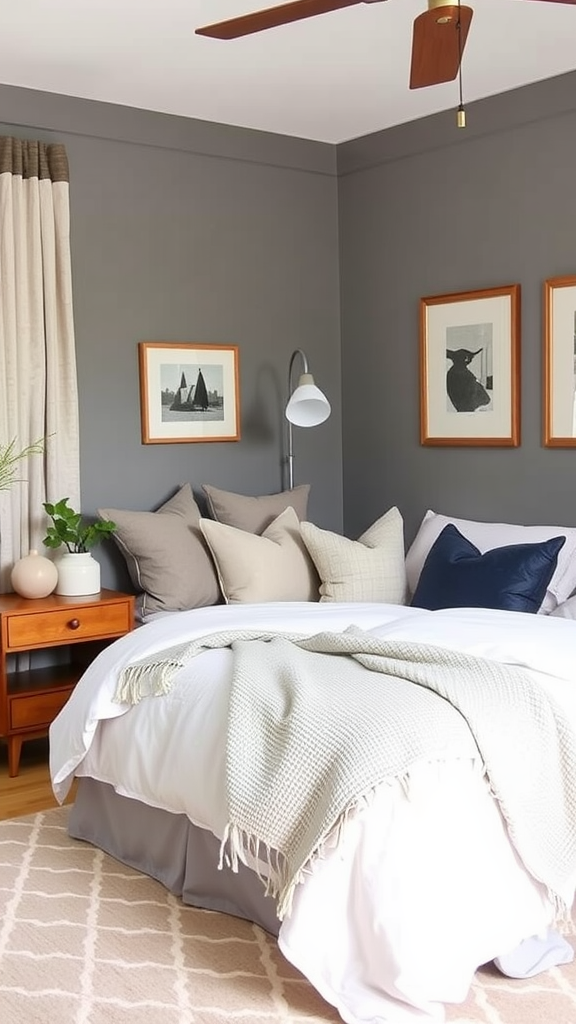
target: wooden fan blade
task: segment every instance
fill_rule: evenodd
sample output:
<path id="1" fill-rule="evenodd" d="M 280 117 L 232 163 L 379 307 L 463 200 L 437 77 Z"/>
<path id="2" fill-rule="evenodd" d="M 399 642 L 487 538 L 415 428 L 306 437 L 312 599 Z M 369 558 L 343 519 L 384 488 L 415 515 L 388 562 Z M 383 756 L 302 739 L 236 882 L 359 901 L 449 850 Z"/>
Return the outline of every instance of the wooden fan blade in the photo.
<path id="1" fill-rule="evenodd" d="M 410 81 L 410 89 L 421 88 L 453 80 L 458 73 L 461 58 L 465 45 L 473 13 L 471 7 L 454 5 L 442 5 L 429 10 L 418 16 L 414 21 Z M 461 27 L 458 31 L 458 18 L 460 18 Z"/>
<path id="2" fill-rule="evenodd" d="M 285 3 L 275 7 L 258 11 L 242 16 L 196 29 L 195 34 L 222 39 L 231 39 L 326 13 L 363 2 L 365 0 L 294 0 L 294 2 Z"/>

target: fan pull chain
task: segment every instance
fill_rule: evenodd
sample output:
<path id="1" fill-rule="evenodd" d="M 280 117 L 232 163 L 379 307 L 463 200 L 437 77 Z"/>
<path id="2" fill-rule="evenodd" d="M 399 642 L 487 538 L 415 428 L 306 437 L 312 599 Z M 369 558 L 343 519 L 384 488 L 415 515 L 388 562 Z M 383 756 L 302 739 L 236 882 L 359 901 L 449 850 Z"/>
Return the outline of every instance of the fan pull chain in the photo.
<path id="1" fill-rule="evenodd" d="M 458 44 L 459 60 L 458 71 L 459 93 L 459 103 L 457 111 L 457 128 L 466 128 L 466 112 L 463 104 L 462 81 L 462 41 L 461 30 L 460 7 L 460 0 L 458 0 L 458 20 L 457 24 Z"/>

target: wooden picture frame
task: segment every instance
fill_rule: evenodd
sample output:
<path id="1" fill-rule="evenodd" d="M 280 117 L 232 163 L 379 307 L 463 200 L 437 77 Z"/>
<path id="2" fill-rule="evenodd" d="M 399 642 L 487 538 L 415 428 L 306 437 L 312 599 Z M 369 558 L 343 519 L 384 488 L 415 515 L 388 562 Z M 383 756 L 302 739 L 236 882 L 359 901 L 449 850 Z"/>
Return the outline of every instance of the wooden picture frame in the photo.
<path id="1" fill-rule="evenodd" d="M 576 276 L 553 277 L 544 282 L 544 391 L 543 398 L 544 420 L 543 442 L 545 447 L 576 447 Z"/>
<path id="2" fill-rule="evenodd" d="M 238 347 L 234 345 L 211 345 L 195 343 L 140 342 L 138 346 L 139 366 L 142 444 L 155 444 L 227 441 L 240 440 Z"/>
<path id="3" fill-rule="evenodd" d="M 422 445 L 457 446 L 519 446 L 520 439 L 520 284 L 427 297 L 420 299 L 420 439 Z"/>

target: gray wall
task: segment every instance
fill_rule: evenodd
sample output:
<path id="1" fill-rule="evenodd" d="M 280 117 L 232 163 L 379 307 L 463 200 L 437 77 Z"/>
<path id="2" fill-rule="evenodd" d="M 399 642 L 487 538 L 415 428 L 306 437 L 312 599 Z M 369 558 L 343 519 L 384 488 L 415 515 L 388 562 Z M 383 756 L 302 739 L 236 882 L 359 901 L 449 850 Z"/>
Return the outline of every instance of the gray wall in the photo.
<path id="1" fill-rule="evenodd" d="M 312 482 L 310 517 L 322 526 L 355 536 L 393 503 L 401 507 L 409 543 L 426 508 L 462 516 L 532 523 L 573 524 L 576 520 L 576 451 L 543 449 L 541 384 L 542 284 L 547 277 L 576 272 L 576 72 L 469 106 L 467 130 L 456 130 L 453 111 L 335 147 L 109 105 L 0 86 L 5 133 L 64 141 L 70 158 L 74 301 L 80 394 L 82 506 L 89 516 L 100 506 L 146 509 L 156 507 L 186 479 L 197 492 L 202 481 L 251 495 L 281 489 L 287 366 L 292 349 L 303 346 L 334 411 L 327 423 L 310 431 L 295 430 L 296 482 Z M 522 445 L 517 449 L 423 448 L 419 442 L 418 299 L 423 296 L 516 283 L 522 287 Z M 238 443 L 141 445 L 136 343 L 142 339 L 239 344 L 243 439 Z M 98 549 L 105 583 L 119 583 L 120 561 L 105 544 Z"/>
<path id="2" fill-rule="evenodd" d="M 202 482 L 247 494 L 271 493 L 282 488 L 288 365 L 293 348 L 304 348 L 317 381 L 330 398 L 333 412 L 327 423 L 313 430 L 294 430 L 295 483 L 312 482 L 309 516 L 330 529 L 342 528 L 339 276 L 336 159 L 331 146 L 10 87 L 0 87 L 3 133 L 65 142 L 70 163 L 73 284 L 79 389 L 82 511 L 92 516 L 99 507 L 149 509 L 157 507 L 185 480 L 198 492 Z M 137 343 L 143 339 L 239 345 L 242 438 L 240 442 L 141 445 Z M 126 583 L 114 545 L 104 544 L 94 552 L 103 565 L 103 584 Z"/>
<path id="3" fill-rule="evenodd" d="M 344 505 L 345 531 L 354 537 L 389 506 L 397 503 L 404 516 L 408 543 L 427 508 L 461 517 L 572 526 L 576 521 L 576 450 L 542 447 L 542 288 L 545 278 L 576 273 L 576 72 L 469 106 L 467 130 L 457 130 L 453 111 L 348 143 L 338 148 L 341 263 Z M 420 447 L 419 440 L 418 298 L 517 283 L 522 289 L 521 444 L 520 448 Z"/>

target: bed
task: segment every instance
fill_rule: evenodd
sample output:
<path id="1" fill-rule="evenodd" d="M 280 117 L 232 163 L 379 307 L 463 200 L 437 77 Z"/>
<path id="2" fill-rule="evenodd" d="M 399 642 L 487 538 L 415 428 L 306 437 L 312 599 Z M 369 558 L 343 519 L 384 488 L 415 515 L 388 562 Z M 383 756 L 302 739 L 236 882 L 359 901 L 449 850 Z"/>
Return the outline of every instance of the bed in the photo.
<path id="1" fill-rule="evenodd" d="M 189 904 L 247 917 L 277 936 L 280 949 L 349 1024 L 411 1024 L 444 1020 L 444 1004 L 464 1002 L 477 966 L 512 953 L 525 940 L 563 927 L 572 905 L 576 881 L 576 630 L 568 599 L 574 588 L 576 531 L 534 527 L 527 545 L 521 528 L 466 523 L 428 513 L 405 561 L 401 516 L 394 508 L 355 542 L 320 530 L 276 505 L 270 526 L 254 519 L 257 499 L 248 499 L 239 529 L 229 521 L 198 524 L 217 584 L 227 603 L 165 613 L 169 585 L 152 587 L 150 518 L 123 520 L 115 509 L 105 515 L 121 522 L 135 582 L 147 584 L 150 620 L 102 652 L 86 672 L 50 730 L 50 764 L 54 793 L 64 801 L 76 776 L 79 790 L 69 818 L 70 832 L 155 877 Z M 165 564 L 177 529 L 174 513 L 189 521 L 173 555 L 180 560 L 193 518 L 189 492 L 181 492 L 160 511 L 163 549 L 155 562 Z M 505 607 L 469 606 L 462 598 L 462 565 L 475 591 Z M 438 580 L 458 597 L 460 607 L 437 607 Z M 453 523 L 470 536 L 476 554 L 461 556 L 462 536 Z"/>
<path id="2" fill-rule="evenodd" d="M 103 651 L 88 670 L 51 730 L 51 769 L 56 795 L 63 800 L 74 775 L 80 778 L 79 794 L 70 819 L 70 832 L 153 875 L 194 904 L 237 913 L 276 931 L 282 952 L 350 1024 L 442 1020 L 442 1003 L 464 1001 L 475 969 L 553 923 L 556 909 L 545 884 L 525 869 L 485 775 L 481 755 L 451 757 L 441 736 L 436 758 L 416 761 L 402 778 L 384 780 L 365 803 L 355 806 L 333 848 L 329 840 L 304 880 L 294 888 L 292 911 L 280 922 L 252 865 L 235 874 L 225 864 L 218 870 L 220 843 L 226 832 L 226 720 L 233 660 L 231 648 L 218 648 L 196 656 L 176 672 L 169 692 L 131 705 L 114 702 L 119 675 L 125 666 L 180 642 L 226 630 L 308 635 L 345 630 L 352 625 L 383 641 L 416 641 L 521 666 L 570 721 L 576 724 L 576 689 L 574 685 L 574 623 L 565 619 L 479 609 L 428 610 L 378 604 L 271 603 L 195 610 L 157 619 Z M 560 898 L 570 907 L 576 881 L 576 870 L 564 877 Z M 511 757 L 518 757 L 518 746 L 511 736 Z M 540 770 L 526 761 L 526 774 Z"/>

